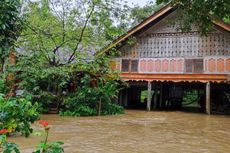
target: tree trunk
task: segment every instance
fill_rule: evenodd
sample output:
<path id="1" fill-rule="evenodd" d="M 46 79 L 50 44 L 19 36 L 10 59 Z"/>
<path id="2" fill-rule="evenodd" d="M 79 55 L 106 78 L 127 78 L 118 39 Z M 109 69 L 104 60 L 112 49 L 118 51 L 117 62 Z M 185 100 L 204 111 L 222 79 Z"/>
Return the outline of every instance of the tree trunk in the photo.
<path id="1" fill-rule="evenodd" d="M 98 116 L 102 115 L 101 114 L 101 98 L 100 98 L 98 106 Z"/>
<path id="2" fill-rule="evenodd" d="M 4 71 L 4 62 L 5 64 L 4 59 L 1 59 L 1 64 L 0 73 L 3 73 Z"/>

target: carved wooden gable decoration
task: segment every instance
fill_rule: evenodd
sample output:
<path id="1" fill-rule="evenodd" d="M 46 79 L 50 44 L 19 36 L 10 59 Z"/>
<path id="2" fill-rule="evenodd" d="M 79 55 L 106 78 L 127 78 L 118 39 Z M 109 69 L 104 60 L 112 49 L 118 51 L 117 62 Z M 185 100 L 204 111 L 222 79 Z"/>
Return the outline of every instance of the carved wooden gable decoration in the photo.
<path id="1" fill-rule="evenodd" d="M 173 24 L 173 19 L 174 21 L 177 12 L 174 12 L 152 27 L 143 33 L 136 37 L 137 41 L 134 45 L 128 46 L 130 45 L 125 45 L 119 49 L 121 52 L 122 57 L 129 58 L 158 58 L 181 57 L 193 57 L 216 56 L 225 56 L 230 55 L 230 36 L 225 32 L 220 31 L 217 27 L 214 26 L 213 31 L 207 34 L 207 36 L 201 36 L 195 26 L 193 27 L 191 32 L 181 32 L 177 25 Z"/>

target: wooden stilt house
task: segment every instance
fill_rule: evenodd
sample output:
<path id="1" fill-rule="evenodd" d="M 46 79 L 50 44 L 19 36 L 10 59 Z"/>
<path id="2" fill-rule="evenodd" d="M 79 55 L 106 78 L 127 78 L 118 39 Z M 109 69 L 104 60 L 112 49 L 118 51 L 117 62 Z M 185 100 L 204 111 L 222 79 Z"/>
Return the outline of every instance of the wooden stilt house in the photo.
<path id="1" fill-rule="evenodd" d="M 185 93 L 189 89 L 196 89 L 197 99 L 201 109 L 208 114 L 212 112 L 225 112 L 225 109 L 230 110 L 230 88 L 228 84 L 230 79 L 230 25 L 220 21 L 214 21 L 212 30 L 206 36 L 202 36 L 195 24 L 190 32 L 183 32 L 179 30 L 177 24 L 172 24 L 177 14 L 177 10 L 169 5 L 167 5 L 152 15 L 120 37 L 115 40 L 104 50 L 106 51 L 114 47 L 119 50 L 120 56 L 111 59 L 112 67 L 117 70 L 121 71 L 121 77 L 129 83 L 130 87 L 120 92 L 119 98 L 119 102 L 126 107 L 135 108 L 144 108 L 148 110 L 156 109 L 181 108 L 186 100 Z M 126 42 L 134 38 L 136 42 L 130 45 Z"/>

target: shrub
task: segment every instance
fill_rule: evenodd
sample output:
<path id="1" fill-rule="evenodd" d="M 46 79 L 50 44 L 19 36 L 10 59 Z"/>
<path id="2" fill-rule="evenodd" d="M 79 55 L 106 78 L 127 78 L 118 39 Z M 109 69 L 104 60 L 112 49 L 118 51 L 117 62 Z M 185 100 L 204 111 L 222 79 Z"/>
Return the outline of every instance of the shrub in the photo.
<path id="1" fill-rule="evenodd" d="M 60 111 L 60 115 L 67 116 L 83 116 L 104 115 L 111 115 L 120 114 L 124 112 L 124 108 L 120 106 L 115 103 L 114 102 L 117 97 L 119 89 L 119 83 L 116 81 L 107 77 L 92 78 L 90 75 L 86 75 L 81 81 L 82 85 L 83 86 L 79 87 L 75 93 L 65 98 L 63 103 L 62 106 L 62 110 Z M 94 81 L 92 84 L 92 80 Z"/>
<path id="2" fill-rule="evenodd" d="M 39 114 L 37 111 L 37 104 L 34 104 L 34 105 L 30 102 L 28 98 L 8 97 L 3 96 L 5 95 L 0 95 L 0 129 L 6 129 L 9 131 L 20 132 L 27 137 L 28 137 L 31 132 L 32 134 L 32 129 L 30 124 L 37 120 L 39 118 Z"/>
<path id="3" fill-rule="evenodd" d="M 9 88 L 8 87 L 5 81 L 0 77 L 0 93 L 2 93 L 6 94 Z"/>
<path id="4" fill-rule="evenodd" d="M 123 107 L 116 104 L 107 104 L 109 105 L 105 105 L 103 109 L 102 107 L 102 115 L 112 115 L 123 114 L 124 112 L 124 108 Z"/>
<path id="5" fill-rule="evenodd" d="M 14 152 L 16 153 L 20 153 L 20 152 L 17 145 L 16 144 L 12 142 L 8 142 L 7 140 L 7 136 L 6 136 L 4 132 L 4 134 L 2 133 L 4 135 L 0 135 L 0 151 L 3 153 L 10 153 Z"/>

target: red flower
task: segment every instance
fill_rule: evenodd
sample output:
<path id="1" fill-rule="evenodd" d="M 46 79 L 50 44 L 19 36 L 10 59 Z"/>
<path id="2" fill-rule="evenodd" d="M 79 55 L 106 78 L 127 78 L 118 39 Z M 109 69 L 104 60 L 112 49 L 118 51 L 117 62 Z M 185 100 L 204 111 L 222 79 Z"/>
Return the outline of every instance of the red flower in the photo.
<path id="1" fill-rule="evenodd" d="M 12 92 L 11 92 L 6 95 L 9 97 L 13 97 L 15 94 Z"/>
<path id="2" fill-rule="evenodd" d="M 41 120 L 40 119 L 39 124 L 40 124 L 44 127 L 47 127 L 49 124 L 47 121 Z"/>
<path id="3" fill-rule="evenodd" d="M 0 129 L 0 134 L 5 134 L 9 131 L 6 129 L 2 129 L 1 131 Z"/>

